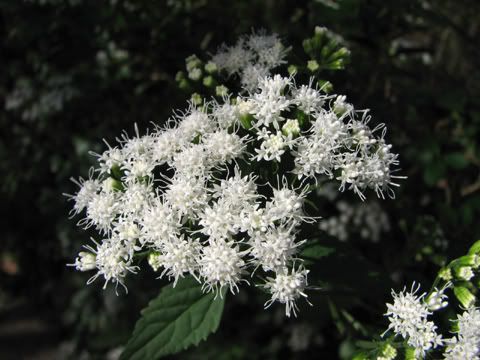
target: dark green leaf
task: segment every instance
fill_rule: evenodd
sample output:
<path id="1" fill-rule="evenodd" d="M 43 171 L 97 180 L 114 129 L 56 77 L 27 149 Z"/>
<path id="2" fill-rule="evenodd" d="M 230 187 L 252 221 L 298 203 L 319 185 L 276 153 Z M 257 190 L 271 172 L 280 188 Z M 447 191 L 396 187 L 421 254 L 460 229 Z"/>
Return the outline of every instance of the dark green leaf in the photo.
<path id="1" fill-rule="evenodd" d="M 147 308 L 142 311 L 142 316 L 136 325 L 132 337 L 127 344 L 121 359 L 141 360 L 145 359 L 154 360 L 180 351 L 192 345 L 197 345 L 201 340 L 205 340 L 208 335 L 216 331 L 220 322 L 224 305 L 224 295 L 215 297 L 214 293 L 204 294 L 201 290 L 201 285 L 194 279 L 190 277 L 179 281 L 174 289 L 171 284 L 163 289 L 158 297 L 150 302 Z"/>

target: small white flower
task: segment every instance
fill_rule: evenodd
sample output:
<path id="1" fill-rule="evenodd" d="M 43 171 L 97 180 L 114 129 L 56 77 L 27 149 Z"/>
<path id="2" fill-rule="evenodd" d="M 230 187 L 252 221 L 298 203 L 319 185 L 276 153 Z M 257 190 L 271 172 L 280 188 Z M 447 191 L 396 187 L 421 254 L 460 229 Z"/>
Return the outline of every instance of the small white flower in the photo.
<path id="1" fill-rule="evenodd" d="M 117 215 L 119 210 L 119 204 L 116 193 L 108 192 L 109 193 L 101 192 L 93 196 L 87 207 L 87 215 L 86 219 L 80 221 L 78 225 L 88 228 L 93 225 L 103 233 L 107 233 L 111 229 L 113 221 Z"/>
<path id="2" fill-rule="evenodd" d="M 245 47 L 243 42 L 241 39 L 236 45 L 231 47 L 223 46 L 221 48 L 212 58 L 212 62 L 214 62 L 220 70 L 225 70 L 230 75 L 231 75 L 240 71 L 248 65 L 250 61 L 254 57 L 254 53 L 250 50 Z"/>
<path id="3" fill-rule="evenodd" d="M 197 109 L 191 108 L 188 113 L 179 119 L 180 121 L 177 130 L 180 135 L 186 139 L 190 141 L 194 140 L 197 136 L 206 134 L 215 131 L 215 124 L 212 118 L 206 113 Z"/>
<path id="4" fill-rule="evenodd" d="M 292 312 L 295 317 L 298 309 L 296 302 L 300 297 L 308 298 L 304 291 L 307 286 L 307 275 L 309 271 L 300 267 L 297 269 L 292 268 L 290 271 L 286 269 L 280 272 L 277 272 L 275 277 L 268 277 L 266 284 L 263 285 L 270 293 L 272 297 L 265 304 L 265 308 L 267 308 L 276 301 L 286 305 L 285 312 L 287 317 L 290 317 Z"/>
<path id="5" fill-rule="evenodd" d="M 243 272 L 244 274 L 245 262 L 243 258 L 248 252 L 241 252 L 236 244 L 232 241 L 228 241 L 221 239 L 208 242 L 210 243 L 202 248 L 202 254 L 198 262 L 200 266 L 200 274 L 204 282 L 203 289 L 208 292 L 213 291 L 220 292 L 224 287 L 228 287 L 232 293 L 239 292 L 238 284 L 242 279 Z"/>
<path id="6" fill-rule="evenodd" d="M 301 245 L 305 241 L 295 242 L 295 234 L 293 233 L 291 228 L 277 227 L 278 228 L 269 229 L 265 232 L 257 232 L 250 241 L 251 249 L 251 254 L 254 258 L 254 262 L 257 266 L 261 266 L 264 271 L 276 271 L 285 267 L 293 258 L 297 251 L 297 247 Z"/>
<path id="7" fill-rule="evenodd" d="M 222 130 L 206 135 L 204 139 L 202 140 L 205 150 L 209 157 L 211 162 L 214 164 L 224 165 L 241 156 L 245 150 L 246 146 L 243 141 L 238 135 L 230 133 L 226 130 Z"/>
<path id="8" fill-rule="evenodd" d="M 128 248 L 123 245 L 118 239 L 112 238 L 103 240 L 101 244 L 97 246 L 96 255 L 96 266 L 98 270 L 97 274 L 96 274 L 89 279 L 88 283 L 90 283 L 97 279 L 99 276 L 103 276 L 105 280 L 104 288 L 106 288 L 108 282 L 112 281 L 124 286 L 123 281 L 128 272 L 135 273 L 137 269 L 137 266 L 132 266 Z"/>
<path id="9" fill-rule="evenodd" d="M 315 113 L 323 104 L 327 96 L 322 96 L 319 91 L 311 87 L 311 83 L 309 86 L 305 85 L 302 85 L 298 88 L 293 91 L 293 99 L 294 103 L 298 105 L 299 109 L 300 109 L 307 114 Z"/>
<path id="10" fill-rule="evenodd" d="M 215 203 L 211 206 L 207 206 L 199 217 L 200 219 L 199 224 L 203 228 L 199 231 L 211 238 L 220 239 L 236 234 L 237 230 L 236 222 L 236 218 L 226 205 Z"/>
<path id="11" fill-rule="evenodd" d="M 139 215 L 148 204 L 152 201 L 154 194 L 151 183 L 130 183 L 126 188 L 122 196 L 121 201 L 121 207 L 120 209 L 124 215 L 125 214 Z"/>
<path id="12" fill-rule="evenodd" d="M 197 262 L 200 255 L 200 251 L 202 247 L 197 240 L 189 239 L 185 239 L 183 236 L 179 238 L 172 238 L 165 243 L 157 257 L 156 261 L 164 267 L 160 277 L 166 276 L 169 278 L 174 278 L 173 286 L 175 286 L 179 278 L 183 278 L 187 273 L 195 276 L 195 272 L 198 267 Z"/>
<path id="13" fill-rule="evenodd" d="M 274 134 L 264 128 L 257 134 L 258 138 L 263 140 L 261 144 L 259 149 L 255 149 L 255 152 L 258 154 L 253 158 L 259 161 L 261 160 L 270 161 L 275 159 L 277 162 L 281 162 L 281 157 L 285 152 L 287 148 L 291 148 L 295 142 L 292 138 L 284 135 L 280 131 Z"/>
<path id="14" fill-rule="evenodd" d="M 141 231 L 140 239 L 142 243 L 149 243 L 156 247 L 156 249 L 161 249 L 165 243 L 169 241 L 170 237 L 174 237 L 178 235 L 180 231 L 181 225 L 170 207 L 162 203 L 161 199 L 157 198 L 150 205 L 145 207 L 140 221 Z"/>
<path id="15" fill-rule="evenodd" d="M 195 219 L 200 211 L 205 207 L 208 199 L 208 196 L 205 187 L 204 180 L 202 179 L 189 178 L 181 176 L 178 176 L 173 178 L 171 183 L 165 192 L 164 197 L 165 203 L 172 207 L 173 210 L 177 212 L 180 218 L 185 215 L 189 216 Z"/>
<path id="16" fill-rule="evenodd" d="M 73 214 L 78 214 L 84 210 L 101 189 L 101 181 L 92 179 L 85 180 L 81 178 L 77 181 L 72 179 L 80 188 L 78 192 L 74 195 L 67 195 L 69 198 L 74 200 L 74 205 L 72 211 Z"/>
<path id="17" fill-rule="evenodd" d="M 170 162 L 169 165 L 176 170 L 177 176 L 188 177 L 198 177 L 206 175 L 206 174 L 210 167 L 211 160 L 208 153 L 205 148 L 204 144 L 195 144 L 190 146 L 175 154 L 173 161 Z"/>
<path id="18" fill-rule="evenodd" d="M 263 66 L 255 64 L 256 65 L 250 64 L 245 67 L 241 75 L 241 81 L 242 87 L 246 90 L 251 93 L 255 91 L 258 87 L 259 81 L 269 75 L 269 69 Z"/>
<path id="19" fill-rule="evenodd" d="M 75 266 L 76 269 L 83 272 L 85 271 L 94 270 L 96 267 L 96 257 L 94 253 L 81 251 L 83 252 L 79 252 L 78 256 L 76 259 L 74 264 L 70 264 L 71 266 Z"/>
<path id="20" fill-rule="evenodd" d="M 446 289 L 451 286 L 451 283 L 447 283 L 441 290 L 436 289 L 428 296 L 427 301 L 427 305 L 430 311 L 436 311 L 445 307 L 449 305 L 447 300 L 448 298 L 445 292 Z"/>

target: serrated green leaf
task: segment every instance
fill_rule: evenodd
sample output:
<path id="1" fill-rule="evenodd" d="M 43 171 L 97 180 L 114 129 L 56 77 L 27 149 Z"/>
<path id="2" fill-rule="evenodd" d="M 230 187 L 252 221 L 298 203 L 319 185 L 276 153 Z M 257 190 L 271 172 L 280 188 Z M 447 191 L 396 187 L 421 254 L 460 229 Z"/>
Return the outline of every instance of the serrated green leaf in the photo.
<path id="1" fill-rule="evenodd" d="M 158 297 L 150 302 L 147 308 L 142 311 L 142 316 L 136 325 L 132 337 L 128 342 L 121 357 L 122 360 L 142 360 L 146 359 L 153 360 L 158 359 L 164 356 L 176 353 L 192 345 L 197 345 L 201 340 L 205 340 L 209 335 L 217 330 L 221 319 L 224 305 L 224 293 L 216 298 L 213 293 L 206 294 L 202 292 L 201 285 L 194 279 L 189 277 L 179 280 L 175 288 L 170 285 L 162 289 Z"/>

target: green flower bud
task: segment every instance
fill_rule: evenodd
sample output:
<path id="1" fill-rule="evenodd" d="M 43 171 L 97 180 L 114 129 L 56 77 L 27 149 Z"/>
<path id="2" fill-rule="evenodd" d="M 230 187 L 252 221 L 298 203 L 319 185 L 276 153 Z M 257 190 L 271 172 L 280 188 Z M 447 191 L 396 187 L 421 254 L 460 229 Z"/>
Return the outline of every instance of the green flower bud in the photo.
<path id="1" fill-rule="evenodd" d="M 216 64 L 214 62 L 210 61 L 204 66 L 206 72 L 210 74 L 216 73 L 218 69 Z"/>
<path id="2" fill-rule="evenodd" d="M 202 104 L 203 103 L 203 99 L 201 95 L 197 93 L 193 93 L 191 97 L 191 100 L 194 105 L 198 106 Z"/>
<path id="3" fill-rule="evenodd" d="M 207 87 L 212 87 L 214 85 L 215 81 L 213 77 L 209 75 L 210 76 L 205 77 L 203 80 L 203 84 Z"/>
<path id="4" fill-rule="evenodd" d="M 325 93 L 329 93 L 333 91 L 333 86 L 331 82 L 324 80 L 318 80 L 317 83 L 320 89 L 322 89 Z"/>
<path id="5" fill-rule="evenodd" d="M 297 73 L 298 71 L 298 70 L 297 66 L 293 65 L 290 65 L 288 68 L 288 73 L 291 75 L 293 75 Z"/>
<path id="6" fill-rule="evenodd" d="M 377 359 L 390 360 L 394 360 L 397 355 L 397 351 L 392 345 L 387 343 L 388 344 L 384 344 L 381 350 L 381 357 L 377 357 Z"/>
<path id="7" fill-rule="evenodd" d="M 83 272 L 83 271 L 87 271 L 92 270 L 96 268 L 96 255 L 92 253 L 88 252 L 80 252 L 79 255 L 76 260 L 75 265 L 77 269 Z"/>
<path id="8" fill-rule="evenodd" d="M 220 86 L 216 86 L 215 91 L 217 96 L 222 97 L 227 96 L 228 94 L 228 89 L 227 87 L 223 85 L 218 85 Z"/>
<path id="9" fill-rule="evenodd" d="M 190 88 L 190 84 L 187 79 L 182 79 L 179 83 L 178 85 L 181 90 L 188 90 Z"/>
<path id="10" fill-rule="evenodd" d="M 196 81 L 198 81 L 202 76 L 202 70 L 199 68 L 194 68 L 188 72 L 188 77 L 193 80 Z"/>
<path id="11" fill-rule="evenodd" d="M 475 297 L 470 291 L 469 289 L 463 286 L 455 286 L 454 289 L 454 293 L 458 300 L 462 305 L 463 307 L 468 308 L 475 303 L 476 298 Z"/>
<path id="12" fill-rule="evenodd" d="M 148 263 L 152 268 L 155 272 L 156 271 L 162 266 L 160 259 L 161 255 L 159 252 L 153 252 L 148 255 Z"/>
<path id="13" fill-rule="evenodd" d="M 186 61 L 186 68 L 188 72 L 189 72 L 197 68 L 201 67 L 202 63 L 200 59 L 195 55 L 190 55 L 192 56 L 187 57 L 185 61 Z"/>
<path id="14" fill-rule="evenodd" d="M 175 79 L 178 83 L 179 82 L 184 79 L 185 79 L 185 73 L 182 71 L 178 71 L 175 77 Z"/>
<path id="15" fill-rule="evenodd" d="M 253 115 L 249 114 L 242 114 L 244 115 L 240 115 L 239 119 L 241 124 L 244 129 L 248 130 L 252 128 L 252 123 L 254 119 Z"/>
<path id="16" fill-rule="evenodd" d="M 286 136 L 290 136 L 290 137 L 294 138 L 300 134 L 300 128 L 298 120 L 294 119 L 288 119 L 285 123 L 282 128 L 282 133 Z"/>
<path id="17" fill-rule="evenodd" d="M 439 278 L 446 281 L 449 281 L 453 279 L 453 276 L 450 268 L 446 267 L 441 269 L 438 274 Z"/>
<path id="18" fill-rule="evenodd" d="M 123 191 L 124 189 L 122 182 L 112 177 L 109 177 L 102 182 L 102 188 L 105 192 L 116 191 Z"/>
<path id="19" fill-rule="evenodd" d="M 325 27 L 316 26 L 314 31 L 316 35 L 322 35 L 328 32 L 328 29 Z"/>
<path id="20" fill-rule="evenodd" d="M 309 60 L 307 64 L 307 68 L 312 72 L 319 70 L 320 66 L 316 60 Z"/>
<path id="21" fill-rule="evenodd" d="M 455 269 L 455 273 L 456 277 L 462 280 L 469 281 L 474 275 L 474 274 L 471 267 L 469 266 L 461 266 Z"/>
<path id="22" fill-rule="evenodd" d="M 415 353 L 415 348 L 411 347 L 407 347 L 405 350 L 405 360 L 417 360 L 418 358 Z"/>

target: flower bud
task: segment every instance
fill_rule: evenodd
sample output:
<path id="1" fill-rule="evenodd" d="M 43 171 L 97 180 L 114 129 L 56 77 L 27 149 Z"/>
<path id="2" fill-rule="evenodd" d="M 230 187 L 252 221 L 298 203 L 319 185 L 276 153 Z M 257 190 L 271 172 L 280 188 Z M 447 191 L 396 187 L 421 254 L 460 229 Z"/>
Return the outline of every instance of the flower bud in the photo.
<path id="1" fill-rule="evenodd" d="M 75 262 L 75 266 L 77 270 L 82 271 L 87 271 L 92 270 L 96 268 L 96 258 L 95 254 L 88 252 L 80 252 Z"/>
<path id="2" fill-rule="evenodd" d="M 298 70 L 297 66 L 293 65 L 290 65 L 288 68 L 288 73 L 291 75 L 293 75 L 297 73 L 298 71 Z"/>
<path id="3" fill-rule="evenodd" d="M 215 81 L 213 77 L 209 75 L 204 78 L 203 79 L 203 85 L 205 85 L 207 87 L 212 87 L 214 85 Z"/>
<path id="4" fill-rule="evenodd" d="M 282 132 L 285 136 L 289 136 L 293 138 L 294 138 L 299 135 L 300 131 L 300 128 L 298 120 L 294 119 L 288 119 L 285 123 L 282 128 Z"/>
<path id="5" fill-rule="evenodd" d="M 159 269 L 162 265 L 160 261 L 161 254 L 157 252 L 153 252 L 148 255 L 148 263 L 152 268 L 155 272 Z"/>
<path id="6" fill-rule="evenodd" d="M 192 80 L 196 81 L 200 80 L 200 79 L 202 75 L 202 70 L 199 68 L 195 68 L 188 72 L 188 77 Z"/>
<path id="7" fill-rule="evenodd" d="M 452 280 L 453 276 L 450 268 L 446 267 L 441 269 L 438 274 L 439 278 L 443 280 L 448 281 Z"/>
<path id="8" fill-rule="evenodd" d="M 210 61 L 204 66 L 206 72 L 210 74 L 216 73 L 218 69 L 216 64 L 214 62 Z"/>
<path id="9" fill-rule="evenodd" d="M 462 280 L 469 281 L 474 275 L 474 274 L 471 267 L 469 266 L 461 266 L 455 269 L 455 274 L 457 277 L 458 278 Z"/>
<path id="10" fill-rule="evenodd" d="M 222 97 L 227 96 L 228 94 L 228 89 L 227 87 L 223 85 L 218 85 L 220 86 L 216 86 L 215 91 L 217 96 Z"/>
<path id="11" fill-rule="evenodd" d="M 320 67 L 320 66 L 316 60 L 309 60 L 307 64 L 307 68 L 312 72 L 318 71 Z"/>
<path id="12" fill-rule="evenodd" d="M 476 299 L 474 295 L 471 293 L 469 289 L 463 286 L 455 286 L 454 291 L 454 293 L 458 300 L 462 305 L 463 307 L 468 308 L 473 304 L 474 304 Z"/>
<path id="13" fill-rule="evenodd" d="M 194 105 L 198 106 L 202 104 L 203 103 L 203 99 L 201 95 L 197 93 L 193 93 L 191 97 L 191 100 Z"/>
<path id="14" fill-rule="evenodd" d="M 377 360 L 379 359 L 386 360 L 394 360 L 397 355 L 397 351 L 392 345 L 387 343 L 388 344 L 384 344 L 381 350 L 381 356 L 377 357 Z"/>
<path id="15" fill-rule="evenodd" d="M 202 63 L 200 59 L 195 55 L 190 55 L 192 56 L 187 57 L 185 61 L 186 63 L 186 68 L 188 72 L 190 72 L 195 69 L 200 67 Z"/>

